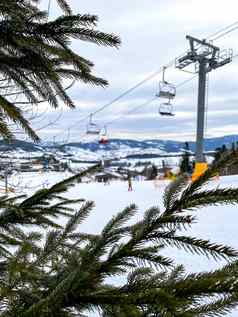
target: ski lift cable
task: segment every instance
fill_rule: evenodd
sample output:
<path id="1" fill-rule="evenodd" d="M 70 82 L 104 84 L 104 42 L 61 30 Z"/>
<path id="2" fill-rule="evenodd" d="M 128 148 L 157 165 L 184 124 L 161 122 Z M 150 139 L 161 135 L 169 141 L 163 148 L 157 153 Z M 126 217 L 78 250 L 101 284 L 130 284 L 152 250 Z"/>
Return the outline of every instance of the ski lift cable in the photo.
<path id="1" fill-rule="evenodd" d="M 153 101 L 157 99 L 157 97 L 154 97 L 150 99 L 143 103 L 138 106 L 137 106 L 126 113 L 121 115 L 118 117 L 110 121 L 105 124 L 107 126 L 112 125 L 114 122 L 119 121 L 119 120 L 124 118 L 125 116 L 135 112 L 140 109 L 148 105 L 153 102 Z"/>
<path id="2" fill-rule="evenodd" d="M 37 132 L 38 132 L 45 129 L 46 128 L 50 127 L 48 126 L 52 126 L 54 125 L 59 121 L 63 114 L 63 109 L 61 108 L 59 113 L 57 117 L 51 121 L 50 121 L 46 124 L 40 127 L 35 129 Z"/>
<path id="3" fill-rule="evenodd" d="M 122 119 L 127 115 L 135 112 L 141 108 L 151 103 L 159 97 L 154 97 L 152 98 L 151 98 L 145 102 L 141 104 L 140 105 L 135 107 L 126 113 L 121 115 L 118 117 L 104 124 L 106 126 L 113 124 L 113 123 Z M 178 89 L 183 86 L 185 85 L 197 77 L 197 75 L 195 75 L 190 78 L 180 83 L 176 86 L 176 89 Z M 70 138 L 71 134 L 70 128 L 68 128 L 67 136 L 68 138 L 66 138 L 65 143 L 68 142 L 69 142 L 69 138 Z M 87 133 L 84 133 L 78 137 L 81 140 L 88 136 Z"/>
<path id="4" fill-rule="evenodd" d="M 207 39 L 212 39 L 210 40 L 214 41 L 221 38 L 238 29 L 238 21 L 236 21 L 228 26 L 223 28 L 207 37 Z M 154 100 L 154 97 L 143 104 L 133 109 L 136 109 L 131 111 L 126 114 L 129 114 L 146 105 L 150 103 Z M 207 120 L 208 102 L 208 97 L 209 83 L 208 81 L 207 83 L 207 92 L 206 111 L 206 127 L 207 125 Z M 164 75 L 164 73 L 165 69 L 169 67 L 172 62 L 171 60 L 167 65 L 162 67 L 163 77 Z M 191 78 L 180 84 L 182 84 L 182 85 L 192 80 L 196 77 L 196 75 Z M 108 125 L 117 120 L 118 119 L 116 119 L 111 122 L 107 123 L 107 125 Z M 233 58 L 237 58 L 238 57 L 238 53 L 237 55 L 234 55 Z M 101 110 L 99 109 L 93 114 L 95 114 Z M 178 88 L 180 85 L 175 86 Z M 119 117 L 123 117 L 123 115 Z M 146 78 L 145 81 L 147 81 Z M 208 80 L 209 81 L 209 77 Z"/>
<path id="5" fill-rule="evenodd" d="M 110 106 L 121 99 L 122 98 L 130 93 L 141 86 L 148 81 L 159 75 L 163 71 L 162 66 L 160 69 L 147 77 L 132 87 L 128 89 L 118 96 L 95 111 L 88 114 L 86 116 L 79 120 L 73 123 L 69 128 L 71 128 L 80 123 L 85 121 L 90 118 L 91 115 L 94 115 L 102 111 Z"/>
<path id="6" fill-rule="evenodd" d="M 111 101 L 95 111 L 88 114 L 84 117 L 77 121 L 72 124 L 71 126 L 67 127 L 67 129 L 70 129 L 79 124 L 86 121 L 88 119 L 92 116 L 100 112 L 125 96 L 148 81 L 152 79 L 158 75 L 163 72 L 165 66 L 163 66 L 156 72 L 155 72 L 134 86 L 127 90 L 123 93 L 118 96 Z M 186 83 L 194 79 L 198 75 L 195 75 L 185 81 L 184 83 Z M 173 61 L 169 62 L 166 67 L 167 69 L 170 65 L 171 67 L 171 63 L 174 63 L 174 59 Z M 178 87 L 181 85 L 179 84 L 177 87 Z"/>
<path id="7" fill-rule="evenodd" d="M 138 88 L 145 83 L 153 78 L 158 75 L 166 69 L 170 67 L 174 64 L 174 59 L 171 60 L 171 61 L 154 73 L 147 77 L 143 80 L 127 90 L 114 99 L 110 102 L 104 105 L 103 106 L 92 113 L 94 115 L 103 110 L 120 99 L 134 90 Z M 238 21 L 216 32 L 208 37 L 206 38 L 208 39 L 212 39 L 212 41 L 216 40 L 238 29 Z M 48 3 L 48 7 L 47 11 L 49 15 L 51 5 L 51 0 L 49 0 Z M 18 92 L 12 93 L 12 95 L 19 94 L 19 90 Z M 230 29 L 232 26 L 236 26 L 234 28 Z M 8 96 L 8 93 L 7 95 L 4 96 Z M 86 120 L 88 117 L 87 115 Z M 223 32 L 225 33 L 220 33 Z"/>
<path id="8" fill-rule="evenodd" d="M 131 114 L 135 112 L 141 108 L 146 107 L 144 106 L 148 105 L 158 98 L 159 97 L 154 97 L 152 98 L 151 98 L 145 102 L 141 104 L 140 105 L 135 107 L 126 113 L 121 115 L 118 117 L 104 124 L 104 126 L 108 126 L 113 124 L 113 123 L 122 119 L 126 116 L 126 115 Z M 186 80 L 180 83 L 176 86 L 177 89 L 183 86 L 198 76 L 196 75 L 193 76 L 193 77 Z M 66 138 L 65 143 L 68 142 L 71 134 L 70 132 L 70 128 L 68 128 L 68 133 L 67 133 L 68 138 Z M 88 136 L 87 133 L 83 133 L 83 134 L 79 136 L 79 140 L 80 138 L 81 140 Z"/>
<path id="9" fill-rule="evenodd" d="M 113 124 L 114 122 L 119 121 L 125 117 L 125 116 L 133 113 L 151 103 L 155 100 L 159 98 L 157 97 L 153 97 L 138 106 L 135 107 L 126 113 L 121 115 L 118 117 L 104 124 L 104 126 L 108 126 Z M 178 89 L 197 77 L 197 75 L 194 75 L 193 77 L 186 80 L 180 83 L 176 86 L 176 89 Z M 69 139 L 71 135 L 70 128 L 68 128 L 67 137 L 65 140 L 65 143 L 69 142 Z M 88 136 L 87 133 L 84 133 L 78 137 L 81 140 Z"/>
<path id="10" fill-rule="evenodd" d="M 176 59 L 172 59 L 168 64 L 160 68 L 160 69 L 144 79 L 115 98 L 98 109 L 92 113 L 86 115 L 86 116 L 79 120 L 73 123 L 71 126 L 67 127 L 67 130 L 69 130 L 75 126 L 82 122 L 84 122 L 89 118 L 91 114 L 94 115 L 102 111 L 110 106 L 125 96 L 141 86 L 158 75 L 163 72 L 164 67 L 168 68 L 174 65 L 174 60 Z M 231 24 L 226 27 L 221 29 L 214 33 L 208 36 L 207 39 L 210 39 L 215 40 L 219 38 L 223 37 L 229 33 L 233 32 L 236 28 L 237 27 L 231 28 L 234 26 L 238 23 L 238 21 Z M 186 81 L 191 81 L 194 77 L 191 78 Z M 215 38 L 212 37 L 216 36 L 215 37 Z"/>
<path id="11" fill-rule="evenodd" d="M 225 32 L 221 34 L 218 34 L 216 37 L 212 38 L 212 41 L 214 41 L 224 37 L 225 36 L 238 29 L 238 25 L 236 25 L 236 26 L 230 29 L 229 29 Z"/>
<path id="12" fill-rule="evenodd" d="M 177 58 L 174 58 L 165 65 L 159 68 L 159 70 L 153 73 L 135 85 L 128 89 L 118 96 L 93 112 L 92 113 L 94 115 L 102 111 L 110 106 L 116 102 L 141 86 L 150 80 L 162 73 L 164 68 L 168 68 L 174 65 L 174 60 Z M 238 21 L 231 24 L 226 27 L 221 29 L 214 33 L 213 33 L 206 38 L 214 40 L 218 39 L 218 36 L 214 38 L 213 37 L 219 34 L 219 38 L 220 38 L 235 30 L 236 28 L 231 29 L 233 30 L 228 30 L 233 26 L 237 24 L 238 24 Z M 80 123 L 86 121 L 89 117 L 91 113 L 90 113 L 78 121 L 74 123 L 69 127 L 67 128 L 71 128 Z M 185 53 L 181 54 L 182 55 Z"/>
<path id="13" fill-rule="evenodd" d="M 124 114 L 123 114 L 116 118 L 104 124 L 107 126 L 113 124 L 113 123 L 122 119 L 126 116 L 126 115 L 131 114 L 144 107 L 148 105 L 158 98 L 157 96 L 156 96 L 152 98 L 143 103 L 138 106 L 135 107 L 129 111 Z M 178 89 L 183 86 L 197 77 L 197 75 L 194 75 L 193 77 L 186 80 L 180 83 L 176 86 L 176 89 Z"/>
<path id="14" fill-rule="evenodd" d="M 119 117 L 114 119 L 110 121 L 105 124 L 106 126 L 110 125 L 119 120 L 120 120 L 126 116 L 124 115 L 127 115 L 135 112 L 139 109 L 149 104 L 154 101 L 157 97 L 153 97 L 142 104 L 132 109 L 128 112 L 125 114 L 120 115 Z M 176 84 L 176 89 L 177 89 L 183 86 L 191 81 L 197 77 L 197 75 L 195 75 L 189 78 L 177 85 Z M 80 120 L 78 123 L 81 122 L 85 121 L 87 118 L 96 113 L 96 112 L 92 113 L 91 113 L 86 117 Z M 207 120 L 208 102 L 208 95 L 207 97 L 206 116 L 206 127 L 207 125 Z M 72 126 L 67 129 L 68 131 L 68 138 L 69 140 L 70 130 Z M 234 59 L 238 57 L 238 54 L 237 54 L 233 56 L 233 60 Z M 85 132 L 81 137 L 87 136 Z M 164 67 L 162 67 L 161 72 L 163 71 Z M 216 34 L 220 33 L 221 32 L 216 32 Z M 238 24 L 238 22 L 237 22 L 233 24 Z M 146 80 L 147 79 L 143 80 L 146 81 Z M 226 29 L 228 28 L 223 28 Z M 97 112 L 99 112 L 98 110 Z M 207 88 L 208 90 L 208 87 Z M 118 98 L 119 100 L 119 97 Z"/>
<path id="15" fill-rule="evenodd" d="M 28 104 L 32 105 L 32 102 L 28 101 L 23 101 L 21 102 L 17 102 L 13 104 L 18 105 L 30 105 Z M 64 91 L 67 91 L 68 90 L 75 84 L 76 80 L 72 80 L 72 81 L 68 86 L 64 88 Z M 44 99 L 37 101 L 37 104 L 44 103 L 48 101 L 47 99 Z M 57 92 L 55 95 L 54 93 L 54 97 L 57 97 L 58 96 Z"/>
<path id="16" fill-rule="evenodd" d="M 235 22 L 211 34 L 204 39 L 206 42 L 206 40 L 215 41 L 221 38 L 222 38 L 230 33 L 234 31 L 238 28 L 238 21 Z M 187 51 L 185 51 L 177 57 L 177 59 L 185 55 Z M 195 44 L 195 48 L 197 49 L 201 47 L 203 45 L 199 44 Z"/>
<path id="17" fill-rule="evenodd" d="M 205 115 L 205 137 L 207 137 L 208 123 L 208 113 L 209 101 L 208 103 L 209 97 L 209 88 L 210 84 L 209 79 L 209 72 L 207 76 L 206 87 L 206 98 Z M 237 54 L 232 57 L 232 61 L 231 62 L 238 57 L 238 54 Z M 238 25 L 237 27 L 232 29 L 233 30 L 238 29 Z M 225 33 L 228 34 L 228 32 Z M 235 24 L 237 24 L 236 22 Z"/>
<path id="18" fill-rule="evenodd" d="M 236 25 L 238 24 L 238 21 L 235 22 L 219 30 L 208 37 L 207 39 L 209 39 L 213 38 L 214 41 L 216 38 L 216 36 L 218 36 L 222 33 L 226 32 L 228 29 L 232 28 Z"/>

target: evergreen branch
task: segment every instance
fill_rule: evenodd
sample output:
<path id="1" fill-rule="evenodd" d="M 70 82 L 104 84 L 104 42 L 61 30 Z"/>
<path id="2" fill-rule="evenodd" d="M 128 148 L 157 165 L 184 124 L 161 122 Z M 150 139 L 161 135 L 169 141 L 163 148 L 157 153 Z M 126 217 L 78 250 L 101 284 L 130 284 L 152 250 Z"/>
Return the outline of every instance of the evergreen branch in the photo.
<path id="1" fill-rule="evenodd" d="M 28 198 L 22 202 L 19 206 L 21 208 L 25 208 L 35 206 L 43 202 L 41 201 L 46 201 L 56 194 L 58 195 L 60 193 L 66 192 L 69 187 L 74 186 L 78 179 L 82 179 L 81 178 L 86 176 L 86 175 L 95 173 L 99 168 L 100 170 L 100 165 L 96 165 L 94 166 L 89 168 L 84 171 L 81 172 L 64 180 L 59 182 L 48 189 L 43 189 L 35 193 L 32 197 Z"/>
<path id="2" fill-rule="evenodd" d="M 31 138 L 35 141 L 39 141 L 39 137 L 36 134 L 32 129 L 27 121 L 23 116 L 21 110 L 19 109 L 11 103 L 6 100 L 5 98 L 0 95 L 0 107 L 7 115 L 12 121 L 21 125 L 22 127 Z"/>
<path id="3" fill-rule="evenodd" d="M 226 314 L 230 313 L 231 311 L 237 307 L 237 295 L 235 294 L 233 295 L 225 295 L 218 299 L 213 300 L 213 301 L 203 305 L 199 305 L 195 308 L 191 308 L 191 309 L 183 312 L 189 316 L 204 317 L 222 317 Z M 184 315 L 180 314 L 182 315 L 177 315 L 182 317 Z"/>
<path id="4" fill-rule="evenodd" d="M 87 202 L 80 208 L 81 209 L 77 212 L 70 218 L 65 226 L 64 230 L 62 234 L 62 237 L 67 237 L 68 235 L 73 233 L 73 231 L 75 231 L 77 226 L 84 220 L 86 219 L 93 208 L 94 207 L 94 203 L 92 202 Z"/>
<path id="5" fill-rule="evenodd" d="M 66 0 L 57 0 L 58 3 L 64 12 L 70 15 L 71 13 L 72 15 L 72 13 L 71 9 Z"/>
<path id="6" fill-rule="evenodd" d="M 188 187 L 183 193 L 182 197 L 189 196 L 195 192 L 200 190 L 202 186 L 203 186 L 215 175 L 225 166 L 228 166 L 238 161 L 238 152 L 232 152 L 234 153 L 223 154 L 219 160 L 214 162 L 206 171 L 206 172 L 193 182 Z"/>
<path id="7" fill-rule="evenodd" d="M 188 198 L 190 199 L 183 200 L 181 205 L 178 204 L 180 209 L 183 210 L 187 210 L 212 205 L 216 206 L 221 205 L 231 205 L 238 204 L 238 189 L 226 188 L 224 189 L 218 189 L 202 191 L 195 193 Z"/>
<path id="8" fill-rule="evenodd" d="M 184 236 L 177 236 L 172 232 L 164 233 L 156 233 L 149 235 L 150 239 L 155 239 L 161 242 L 170 246 L 174 246 L 180 249 L 184 249 L 184 250 L 192 253 L 205 255 L 209 258 L 211 256 L 216 260 L 223 258 L 227 259 L 238 256 L 238 253 L 233 248 L 226 246 L 218 245 L 220 244 L 211 243 L 207 240 L 198 239 L 190 237 Z"/>
<path id="9" fill-rule="evenodd" d="M 171 182 L 171 184 L 166 188 L 163 199 L 164 201 L 164 205 L 166 209 L 166 210 L 170 210 L 172 207 L 175 201 L 179 199 L 179 197 L 184 189 L 188 184 L 188 179 L 186 176 L 182 175 L 183 176 L 178 177 L 175 181 Z"/>
<path id="10" fill-rule="evenodd" d="M 134 204 L 132 204 L 124 209 L 124 210 L 113 217 L 112 218 L 104 228 L 102 232 L 102 235 L 105 236 L 112 236 L 115 231 L 117 233 L 121 231 L 116 231 L 134 216 L 137 211 L 137 206 Z"/>

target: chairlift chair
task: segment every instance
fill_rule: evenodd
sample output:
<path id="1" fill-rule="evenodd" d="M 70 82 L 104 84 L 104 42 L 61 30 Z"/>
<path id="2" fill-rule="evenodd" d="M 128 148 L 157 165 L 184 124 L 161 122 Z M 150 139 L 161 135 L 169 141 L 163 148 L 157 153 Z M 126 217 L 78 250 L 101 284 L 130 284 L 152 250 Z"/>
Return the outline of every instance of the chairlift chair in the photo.
<path id="1" fill-rule="evenodd" d="M 103 137 L 101 139 L 100 137 L 99 144 L 106 145 L 104 144 L 108 144 L 108 142 L 109 142 L 107 138 Z"/>
<path id="2" fill-rule="evenodd" d="M 104 128 L 100 131 L 100 135 L 99 144 L 103 144 L 104 145 L 108 143 L 107 129 L 105 125 Z"/>
<path id="3" fill-rule="evenodd" d="M 159 110 L 159 114 L 162 116 L 175 116 L 175 114 L 173 112 L 173 105 L 169 102 L 171 101 L 164 103 L 163 103 L 160 105 Z"/>
<path id="4" fill-rule="evenodd" d="M 100 134 L 100 130 L 99 126 L 95 123 L 94 123 L 92 119 L 92 115 L 91 113 L 89 120 L 89 122 L 87 126 L 86 134 L 91 135 L 96 135 Z"/>
<path id="5" fill-rule="evenodd" d="M 165 80 L 165 76 L 166 66 L 164 66 L 163 69 L 162 81 L 159 82 L 159 89 L 157 93 L 156 94 L 157 97 L 162 98 L 166 98 L 170 100 L 174 98 L 176 95 L 176 89 L 175 85 L 174 85 L 170 83 Z"/>
<path id="6" fill-rule="evenodd" d="M 176 95 L 176 87 L 172 84 L 165 81 L 161 81 L 160 83 L 159 81 L 159 90 L 156 94 L 157 97 L 170 99 L 174 99 Z"/>

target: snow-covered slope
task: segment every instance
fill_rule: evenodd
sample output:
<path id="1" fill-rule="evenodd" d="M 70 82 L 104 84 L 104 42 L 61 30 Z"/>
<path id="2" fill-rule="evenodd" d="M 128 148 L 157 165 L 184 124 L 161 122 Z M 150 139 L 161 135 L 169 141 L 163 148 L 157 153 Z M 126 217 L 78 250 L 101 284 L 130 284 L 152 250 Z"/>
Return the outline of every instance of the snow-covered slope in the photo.
<path id="1" fill-rule="evenodd" d="M 105 186 L 99 183 L 92 183 L 88 184 L 82 183 L 78 184 L 69 191 L 68 195 L 73 198 L 77 198 L 81 197 L 86 199 L 95 201 L 96 206 L 87 220 L 79 226 L 82 232 L 98 233 L 110 218 L 126 206 L 134 202 L 138 205 L 139 209 L 135 219 L 140 219 L 146 209 L 152 206 L 158 206 L 163 210 L 162 198 L 164 189 L 168 183 L 167 181 L 161 181 L 156 183 L 152 181 L 143 181 L 133 182 L 133 191 L 128 193 L 127 186 L 127 182 L 122 182 L 118 181 Z M 238 218 L 238 213 L 237 206 L 218 206 L 214 207 L 207 207 L 193 213 L 198 219 L 197 223 L 193 225 L 189 233 L 190 235 L 229 245 L 238 250 L 237 224 Z M 177 249 L 165 249 L 164 254 L 174 258 L 178 264 L 184 264 L 188 271 L 194 272 L 212 270 L 221 266 L 225 262 L 219 262 L 200 256 L 192 255 Z M 20 179 L 21 186 L 20 193 L 33 192 L 38 188 L 51 185 L 70 175 L 69 173 L 29 173 Z M 208 187 L 230 187 L 228 186 L 238 187 L 238 176 L 228 176 L 212 182 Z M 19 175 L 14 175 L 9 180 L 10 183 L 19 181 Z M 238 316 L 238 309 L 232 313 L 226 316 L 233 317 Z M 62 218 L 59 222 L 63 222 Z"/>

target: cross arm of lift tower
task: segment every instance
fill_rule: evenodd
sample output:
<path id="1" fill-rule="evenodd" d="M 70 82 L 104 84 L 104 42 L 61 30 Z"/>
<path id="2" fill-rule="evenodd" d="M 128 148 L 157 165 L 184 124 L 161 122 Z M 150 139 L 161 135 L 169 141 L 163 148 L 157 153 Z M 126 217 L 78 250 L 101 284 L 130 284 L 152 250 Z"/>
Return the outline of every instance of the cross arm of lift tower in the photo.
<path id="1" fill-rule="evenodd" d="M 194 181 L 205 172 L 207 168 L 207 164 L 204 155 L 204 134 L 205 118 L 206 88 L 207 74 L 211 71 L 221 67 L 231 62 L 233 55 L 233 51 L 230 49 L 221 51 L 220 48 L 205 40 L 201 40 L 191 36 L 187 35 L 186 38 L 189 41 L 190 49 L 185 55 L 181 57 L 176 60 L 176 68 L 182 70 L 187 67 L 191 65 L 195 65 L 195 73 L 198 73 L 199 77 L 198 92 L 197 115 L 196 147 L 195 166 L 193 177 Z M 200 45 L 197 47 L 196 45 Z"/>
<path id="2" fill-rule="evenodd" d="M 221 51 L 220 48 L 205 40 L 201 40 L 191 36 L 187 35 L 186 38 L 189 41 L 190 49 L 185 55 L 176 59 L 175 67 L 181 70 L 195 63 L 195 73 L 199 73 L 199 67 L 196 66 L 202 62 L 206 64 L 206 73 L 214 69 L 218 68 L 227 64 L 232 61 L 233 51 L 232 49 L 224 50 Z M 197 43 L 200 46 L 196 46 Z"/>

